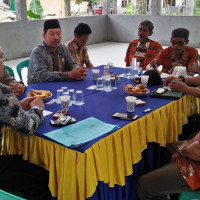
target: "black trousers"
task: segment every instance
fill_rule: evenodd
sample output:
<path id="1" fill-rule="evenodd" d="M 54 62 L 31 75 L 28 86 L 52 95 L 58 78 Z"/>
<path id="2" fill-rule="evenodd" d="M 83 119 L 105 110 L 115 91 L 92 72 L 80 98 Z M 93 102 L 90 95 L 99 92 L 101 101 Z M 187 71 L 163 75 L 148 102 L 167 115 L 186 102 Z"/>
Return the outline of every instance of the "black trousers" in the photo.
<path id="1" fill-rule="evenodd" d="M 182 135 L 180 136 L 180 140 L 182 140 L 191 139 L 199 130 L 200 132 L 200 114 L 194 114 L 196 115 L 189 116 L 188 119 L 188 123 L 183 126 L 182 131 Z"/>
<path id="2" fill-rule="evenodd" d="M 23 160 L 22 156 L 16 155 L 12 155 L 10 156 L 0 156 L 0 189 L 11 193 L 14 192 L 18 192 L 22 193 L 24 198 L 31 200 L 52 200 L 52 197 L 50 191 L 48 187 L 49 176 L 48 171 L 41 167 L 30 163 L 27 161 Z"/>

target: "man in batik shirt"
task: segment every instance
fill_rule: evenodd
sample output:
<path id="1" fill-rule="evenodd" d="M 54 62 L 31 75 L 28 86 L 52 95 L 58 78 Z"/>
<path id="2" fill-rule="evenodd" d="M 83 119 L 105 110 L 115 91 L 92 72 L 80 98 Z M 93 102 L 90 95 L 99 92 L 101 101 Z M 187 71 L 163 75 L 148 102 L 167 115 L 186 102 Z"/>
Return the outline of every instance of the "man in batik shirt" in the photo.
<path id="1" fill-rule="evenodd" d="M 68 48 L 71 54 L 74 59 L 78 64 L 79 66 L 83 66 L 87 68 L 89 68 L 93 67 L 93 65 L 90 61 L 87 50 L 86 44 L 89 38 L 89 36 L 92 32 L 91 29 L 88 24 L 80 23 L 79 23 L 74 30 L 74 38 L 70 41 L 65 44 Z"/>
<path id="2" fill-rule="evenodd" d="M 142 70 L 146 70 L 146 66 L 152 61 L 162 49 L 162 46 L 157 42 L 149 39 L 149 38 L 153 33 L 154 25 L 153 27 L 153 23 L 147 20 L 142 22 L 141 22 L 138 29 L 138 35 L 139 39 L 135 40 L 134 40 L 131 42 L 130 43 L 127 50 L 125 59 L 126 65 L 126 66 L 130 66 L 132 61 L 132 58 L 136 58 L 138 63 L 141 63 L 138 65 L 144 69 Z"/>
<path id="3" fill-rule="evenodd" d="M 44 21 L 43 43 L 34 48 L 32 52 L 30 57 L 30 61 L 28 69 L 28 84 L 39 83 L 37 82 L 54 81 L 79 80 L 84 79 L 87 75 L 87 69 L 83 67 L 78 65 L 71 56 L 69 51 L 65 45 L 61 44 L 62 36 L 62 31 L 59 23 L 57 19 L 52 19 Z"/>
<path id="4" fill-rule="evenodd" d="M 171 43 L 172 45 L 165 49 L 161 51 L 151 63 L 149 64 L 150 68 L 154 68 L 156 69 L 159 65 L 163 65 L 161 72 L 157 70 L 155 70 L 159 73 L 163 72 L 165 73 L 172 74 L 175 67 L 178 66 L 182 66 L 186 67 L 187 73 L 188 75 L 193 76 L 199 71 L 198 64 L 198 51 L 194 48 L 186 46 L 189 42 L 188 38 L 189 36 L 189 32 L 187 29 L 183 28 L 177 28 L 172 31 Z"/>

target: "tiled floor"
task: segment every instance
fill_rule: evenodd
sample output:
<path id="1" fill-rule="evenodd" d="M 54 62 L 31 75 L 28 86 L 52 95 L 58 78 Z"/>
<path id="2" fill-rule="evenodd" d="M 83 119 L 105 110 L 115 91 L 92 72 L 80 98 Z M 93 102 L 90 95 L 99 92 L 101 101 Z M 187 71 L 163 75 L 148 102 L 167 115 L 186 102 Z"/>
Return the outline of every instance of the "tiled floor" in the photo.
<path id="1" fill-rule="evenodd" d="M 88 46 L 88 51 L 91 62 L 95 65 L 93 66 L 98 66 L 104 64 L 105 64 L 108 62 L 113 62 L 114 66 L 121 67 L 125 67 L 125 63 L 124 60 L 126 52 L 128 45 L 128 43 L 122 43 L 110 42 L 106 42 L 104 43 L 103 43 L 91 45 Z M 22 58 L 14 60 L 6 61 L 3 63 L 13 68 L 15 75 L 16 79 L 19 80 L 19 78 L 16 71 L 16 66 L 19 62 L 28 58 L 29 57 L 23 58 Z M 24 73 L 24 77 L 26 77 L 27 72 L 26 68 L 23 72 Z M 200 53 L 200 49 L 197 49 L 199 53 Z M 166 46 L 163 47 L 166 48 Z"/>

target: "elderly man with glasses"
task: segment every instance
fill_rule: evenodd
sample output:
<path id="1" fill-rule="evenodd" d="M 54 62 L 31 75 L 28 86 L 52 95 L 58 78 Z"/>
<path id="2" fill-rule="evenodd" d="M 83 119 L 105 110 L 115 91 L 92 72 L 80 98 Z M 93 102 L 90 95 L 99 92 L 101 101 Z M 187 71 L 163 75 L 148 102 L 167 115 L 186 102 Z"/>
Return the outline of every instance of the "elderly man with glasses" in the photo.
<path id="1" fill-rule="evenodd" d="M 159 73 L 159 74 L 163 72 L 165 73 L 172 74 L 173 71 L 176 66 L 185 66 L 187 70 L 187 74 L 191 76 L 194 76 L 194 74 L 198 73 L 198 51 L 194 48 L 186 46 L 187 45 L 189 41 L 188 39 L 189 35 L 189 31 L 187 29 L 183 28 L 177 28 L 172 31 L 171 44 L 171 46 L 161 51 L 156 57 L 149 65 L 147 68 L 149 67 L 151 68 L 155 68 Z M 156 69 L 159 65 L 163 65 L 161 72 Z"/>

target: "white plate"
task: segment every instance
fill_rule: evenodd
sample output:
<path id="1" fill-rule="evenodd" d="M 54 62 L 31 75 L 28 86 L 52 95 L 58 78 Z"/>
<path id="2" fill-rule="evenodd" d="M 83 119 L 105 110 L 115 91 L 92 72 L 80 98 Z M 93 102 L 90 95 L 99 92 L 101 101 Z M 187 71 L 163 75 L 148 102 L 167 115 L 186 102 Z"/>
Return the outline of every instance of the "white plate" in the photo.
<path id="1" fill-rule="evenodd" d="M 146 96 L 149 92 L 150 94 L 150 91 L 147 91 L 147 92 L 143 94 L 135 93 L 130 93 L 126 91 L 125 91 L 127 94 L 138 97 Z"/>
<path id="2" fill-rule="evenodd" d="M 45 98 L 40 98 L 44 101 L 49 100 L 52 96 L 52 92 L 51 95 L 49 97 Z"/>

